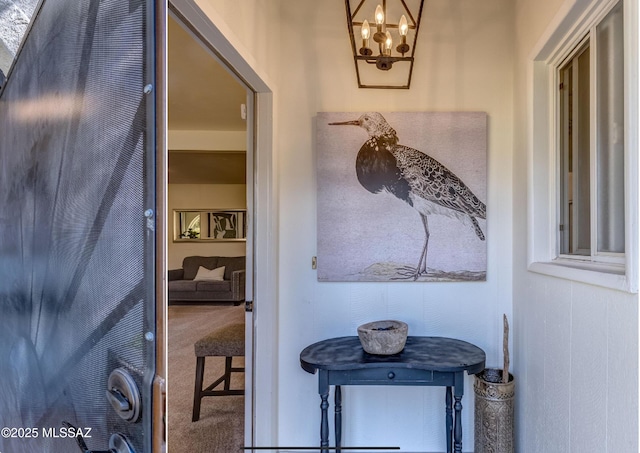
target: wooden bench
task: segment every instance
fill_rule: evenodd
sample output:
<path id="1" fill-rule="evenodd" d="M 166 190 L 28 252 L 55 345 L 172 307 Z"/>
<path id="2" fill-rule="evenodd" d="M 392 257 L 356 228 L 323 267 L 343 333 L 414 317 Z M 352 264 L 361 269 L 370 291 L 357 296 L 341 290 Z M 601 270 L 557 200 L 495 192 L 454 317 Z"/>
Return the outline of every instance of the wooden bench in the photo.
<path id="1" fill-rule="evenodd" d="M 206 396 L 244 395 L 244 389 L 230 389 L 231 373 L 245 371 L 244 367 L 238 368 L 232 366 L 232 357 L 244 357 L 245 345 L 244 341 L 245 329 L 243 322 L 222 327 L 197 341 L 194 346 L 197 359 L 192 422 L 199 420 L 201 403 L 202 398 Z M 203 382 L 205 363 L 205 358 L 210 356 L 225 357 L 225 369 L 224 374 L 203 390 Z M 223 391 L 214 389 L 224 382 Z"/>

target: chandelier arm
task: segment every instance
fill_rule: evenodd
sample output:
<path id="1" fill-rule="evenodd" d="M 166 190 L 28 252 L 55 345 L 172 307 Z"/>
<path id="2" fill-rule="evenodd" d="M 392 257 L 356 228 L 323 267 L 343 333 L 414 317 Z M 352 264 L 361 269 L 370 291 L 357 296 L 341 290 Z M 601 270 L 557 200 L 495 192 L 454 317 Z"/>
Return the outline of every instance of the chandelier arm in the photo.
<path id="1" fill-rule="evenodd" d="M 415 28 L 417 24 L 406 3 L 405 0 L 400 0 L 402 4 L 410 18 L 413 23 L 414 27 Z M 421 17 L 422 5 L 422 3 L 421 2 L 420 12 L 418 16 L 419 17 Z"/>
<path id="2" fill-rule="evenodd" d="M 403 61 L 407 61 L 409 62 L 413 60 L 413 57 L 398 57 L 390 56 L 392 57 L 382 55 L 374 56 L 364 56 L 358 55 L 353 57 L 355 58 L 353 59 L 367 62 L 369 64 L 376 64 L 377 61 L 383 59 L 389 61 L 393 63 Z"/>
<path id="3" fill-rule="evenodd" d="M 397 29 L 399 28 L 399 25 L 395 24 L 386 24 L 386 28 Z M 352 24 L 354 26 L 362 26 L 363 24 L 363 22 L 353 21 Z M 413 30 L 417 28 L 415 25 L 407 24 L 408 28 Z"/>
<path id="4" fill-rule="evenodd" d="M 417 46 L 418 40 L 419 26 L 419 22 L 416 26 L 415 30 L 415 34 L 413 40 L 413 45 L 411 48 L 411 56 L 415 55 L 415 50 Z M 421 0 L 418 14 L 418 18 L 421 19 L 423 10 L 424 0 Z M 410 81 L 412 71 L 410 71 L 409 75 L 409 79 Z M 404 3 L 404 0 L 400 0 L 403 1 Z M 412 67 L 411 70 L 413 69 Z"/>
<path id="5" fill-rule="evenodd" d="M 388 15 L 387 14 L 387 0 L 382 0 L 383 4 L 384 20 L 383 22 L 384 28 L 382 29 L 386 31 Z"/>
<path id="6" fill-rule="evenodd" d="M 352 22 L 353 20 L 361 8 L 364 4 L 366 0 L 361 0 L 357 7 L 356 8 L 352 16 L 351 17 Z M 356 24 L 355 21 L 354 24 Z"/>
<path id="7" fill-rule="evenodd" d="M 348 31 L 349 31 L 352 50 L 352 52 L 355 56 L 357 53 L 354 31 L 353 28 L 353 24 L 352 20 L 348 20 Z M 345 5 L 347 17 L 351 17 L 351 13 L 350 2 L 349 0 L 345 0 Z M 365 0 L 362 0 L 363 4 Z"/>

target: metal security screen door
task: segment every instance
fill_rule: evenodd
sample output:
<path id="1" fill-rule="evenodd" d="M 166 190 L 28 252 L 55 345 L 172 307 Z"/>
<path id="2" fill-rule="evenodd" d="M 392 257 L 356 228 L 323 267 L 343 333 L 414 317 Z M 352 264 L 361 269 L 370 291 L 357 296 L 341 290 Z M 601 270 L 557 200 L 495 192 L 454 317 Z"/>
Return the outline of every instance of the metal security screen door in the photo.
<path id="1" fill-rule="evenodd" d="M 83 450 L 122 452 L 151 452 L 151 391 L 155 370 L 155 150 L 153 56 L 153 2 L 141 0 L 47 0 L 42 3 L 0 96 L 0 430 L 0 453 L 38 452 L 71 453 Z"/>

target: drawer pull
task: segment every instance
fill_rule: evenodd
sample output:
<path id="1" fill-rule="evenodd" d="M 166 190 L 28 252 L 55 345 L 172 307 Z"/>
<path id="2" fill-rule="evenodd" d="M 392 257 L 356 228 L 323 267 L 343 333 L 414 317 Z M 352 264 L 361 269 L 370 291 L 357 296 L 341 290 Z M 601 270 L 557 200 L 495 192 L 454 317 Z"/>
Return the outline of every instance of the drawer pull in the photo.
<path id="1" fill-rule="evenodd" d="M 391 370 L 388 374 L 388 378 L 390 379 L 394 379 L 395 377 L 395 373 L 392 371 Z"/>

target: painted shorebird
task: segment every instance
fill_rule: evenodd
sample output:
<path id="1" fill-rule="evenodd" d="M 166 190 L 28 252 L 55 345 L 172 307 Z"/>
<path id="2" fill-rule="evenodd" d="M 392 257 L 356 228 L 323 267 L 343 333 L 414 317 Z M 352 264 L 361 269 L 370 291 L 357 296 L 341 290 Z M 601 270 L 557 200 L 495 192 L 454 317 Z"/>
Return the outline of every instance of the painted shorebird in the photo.
<path id="1" fill-rule="evenodd" d="M 427 216 L 435 214 L 451 217 L 471 226 L 479 239 L 484 241 L 485 237 L 476 219 L 486 219 L 486 207 L 456 175 L 435 159 L 420 151 L 400 144 L 395 130 L 391 127 L 380 113 L 364 113 L 359 119 L 351 121 L 328 123 L 332 125 L 349 125 L 358 126 L 366 130 L 369 137 L 359 150 L 356 160 L 356 172 L 358 180 L 365 189 L 375 194 L 386 190 L 413 207 L 420 215 L 425 233 L 425 240 L 417 268 L 407 267 L 402 270 L 401 275 L 414 279 L 427 274 L 427 254 L 430 235 Z"/>

